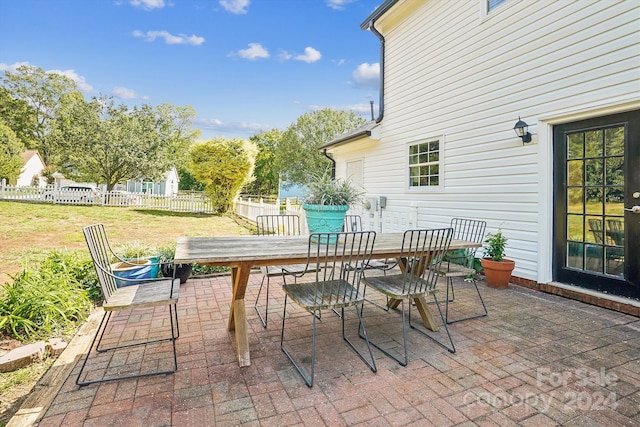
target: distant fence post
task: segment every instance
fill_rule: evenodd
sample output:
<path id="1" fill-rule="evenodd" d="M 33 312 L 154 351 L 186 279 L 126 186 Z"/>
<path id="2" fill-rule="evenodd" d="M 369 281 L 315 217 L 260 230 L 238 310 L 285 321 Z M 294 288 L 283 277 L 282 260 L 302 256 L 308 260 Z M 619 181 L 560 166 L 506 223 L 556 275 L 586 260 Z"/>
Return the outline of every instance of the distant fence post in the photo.
<path id="1" fill-rule="evenodd" d="M 4 177 L 1 182 L 1 189 L 0 194 L 2 199 L 4 199 L 5 194 L 3 193 L 5 192 L 6 180 Z"/>

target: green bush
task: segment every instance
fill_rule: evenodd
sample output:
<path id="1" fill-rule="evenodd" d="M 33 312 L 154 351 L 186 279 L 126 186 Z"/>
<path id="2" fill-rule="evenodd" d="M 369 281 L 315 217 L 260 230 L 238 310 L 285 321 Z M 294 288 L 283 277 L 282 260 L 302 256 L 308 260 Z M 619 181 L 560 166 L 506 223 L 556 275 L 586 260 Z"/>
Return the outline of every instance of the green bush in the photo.
<path id="1" fill-rule="evenodd" d="M 52 251 L 46 255 L 39 264 L 27 268 L 13 278 L 13 283 L 6 282 L 2 286 L 0 293 L 0 333 L 25 341 L 45 338 L 70 332 L 85 319 L 91 309 L 91 298 L 102 298 L 91 261 L 72 251 Z"/>

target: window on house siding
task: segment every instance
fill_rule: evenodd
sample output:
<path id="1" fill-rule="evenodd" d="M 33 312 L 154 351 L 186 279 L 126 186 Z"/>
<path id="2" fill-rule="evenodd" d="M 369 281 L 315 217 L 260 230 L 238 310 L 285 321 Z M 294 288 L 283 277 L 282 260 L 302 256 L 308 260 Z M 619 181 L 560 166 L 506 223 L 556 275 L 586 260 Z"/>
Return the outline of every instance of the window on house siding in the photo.
<path id="1" fill-rule="evenodd" d="M 487 4 L 487 12 L 489 13 L 500 5 L 506 2 L 506 0 L 486 0 Z"/>
<path id="2" fill-rule="evenodd" d="M 409 188 L 418 188 L 435 187 L 440 185 L 440 142 L 438 139 L 409 146 Z"/>

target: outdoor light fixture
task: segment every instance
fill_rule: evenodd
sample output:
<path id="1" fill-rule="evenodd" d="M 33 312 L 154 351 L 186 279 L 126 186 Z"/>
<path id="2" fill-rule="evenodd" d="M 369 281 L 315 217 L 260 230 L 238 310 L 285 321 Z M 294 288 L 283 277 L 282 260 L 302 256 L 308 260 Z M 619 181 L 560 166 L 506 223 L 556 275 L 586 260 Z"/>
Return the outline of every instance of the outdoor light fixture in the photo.
<path id="1" fill-rule="evenodd" d="M 513 128 L 517 136 L 521 138 L 524 145 L 525 144 L 531 142 L 532 138 L 531 133 L 528 132 L 528 126 L 526 122 L 522 121 L 519 116 L 519 120 L 518 120 Z"/>

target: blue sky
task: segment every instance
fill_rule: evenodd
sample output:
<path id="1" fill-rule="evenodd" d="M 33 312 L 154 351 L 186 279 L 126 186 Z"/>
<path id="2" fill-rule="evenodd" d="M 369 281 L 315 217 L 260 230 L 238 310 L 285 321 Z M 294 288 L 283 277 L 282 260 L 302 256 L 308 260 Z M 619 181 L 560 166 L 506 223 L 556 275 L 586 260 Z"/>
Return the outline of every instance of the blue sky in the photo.
<path id="1" fill-rule="evenodd" d="M 219 136 L 247 138 L 263 129 L 285 129 L 301 115 L 325 107 L 357 111 L 370 119 L 370 100 L 374 101 L 377 116 L 379 73 L 379 41 L 372 33 L 360 29 L 360 24 L 383 0 L 0 0 L 0 72 L 26 64 L 61 73 L 75 80 L 87 99 L 98 94 L 113 95 L 118 102 L 134 105 L 144 103 L 155 105 L 165 102 L 180 106 L 191 105 L 198 112 L 194 125 L 201 130 L 203 140 Z"/>

